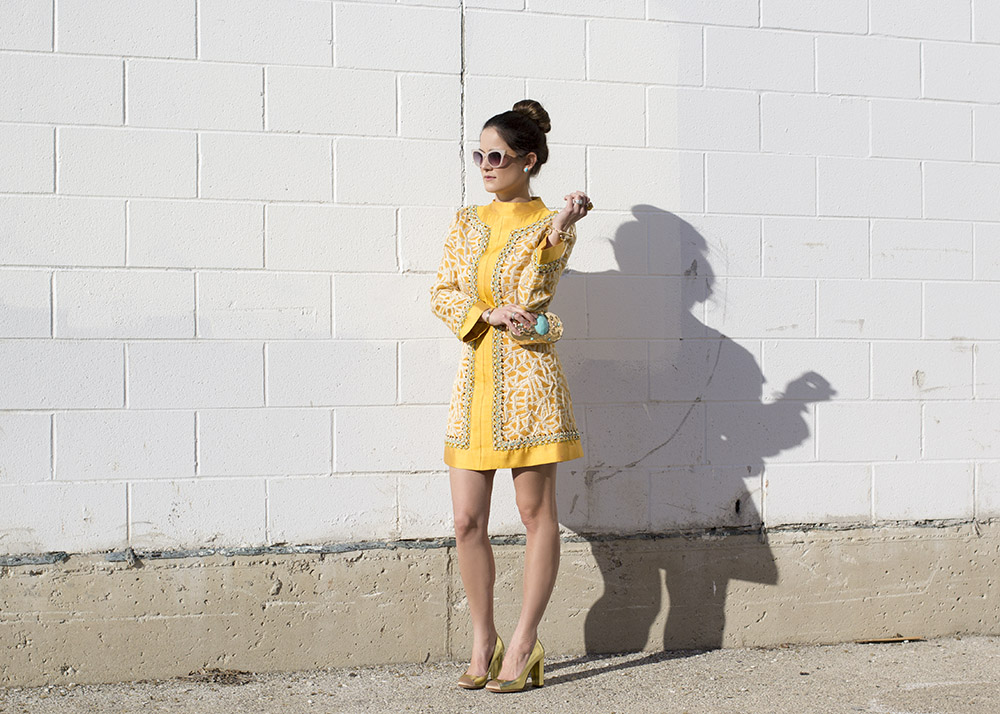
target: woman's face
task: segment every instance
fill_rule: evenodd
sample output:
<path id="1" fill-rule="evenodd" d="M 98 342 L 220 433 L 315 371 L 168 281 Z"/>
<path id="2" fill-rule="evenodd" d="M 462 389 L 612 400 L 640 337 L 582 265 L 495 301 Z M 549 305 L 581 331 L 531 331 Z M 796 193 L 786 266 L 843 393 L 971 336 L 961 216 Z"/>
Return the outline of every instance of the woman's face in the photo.
<path id="1" fill-rule="evenodd" d="M 485 189 L 489 192 L 497 194 L 502 201 L 507 197 L 525 193 L 528 180 L 528 173 L 524 171 L 527 161 L 533 158 L 534 154 L 530 153 L 525 157 L 518 158 L 515 153 L 503 140 L 498 132 L 492 127 L 487 127 L 481 132 L 479 148 L 484 157 L 479 168 L 484 184 Z M 500 167 L 493 167 L 485 157 L 492 151 L 499 151 L 503 153 L 504 157 Z"/>

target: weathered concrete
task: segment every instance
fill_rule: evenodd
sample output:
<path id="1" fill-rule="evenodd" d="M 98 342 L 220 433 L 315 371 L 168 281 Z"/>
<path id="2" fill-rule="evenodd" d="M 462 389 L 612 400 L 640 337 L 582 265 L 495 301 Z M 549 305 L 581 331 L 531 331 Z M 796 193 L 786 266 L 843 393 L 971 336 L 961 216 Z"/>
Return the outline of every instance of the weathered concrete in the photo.
<path id="1" fill-rule="evenodd" d="M 463 659 L 469 643 L 468 618 L 453 547 L 375 548 L 335 553 L 304 553 L 166 558 L 140 555 L 135 561 L 85 554 L 49 563 L 0 567 L 0 639 L 5 645 L 0 685 L 25 685 L 109 682 L 176 676 L 211 666 L 267 673 L 339 666 Z M 1000 522 L 924 526 L 770 531 L 765 539 L 754 533 L 692 534 L 653 538 L 576 540 L 564 543 L 559 579 L 542 628 L 543 640 L 550 652 L 568 654 L 829 643 L 898 635 L 930 638 L 955 633 L 1000 634 L 1000 610 L 996 588 L 1000 562 Z M 508 635 L 515 622 L 520 598 L 521 544 L 497 545 L 497 625 Z"/>

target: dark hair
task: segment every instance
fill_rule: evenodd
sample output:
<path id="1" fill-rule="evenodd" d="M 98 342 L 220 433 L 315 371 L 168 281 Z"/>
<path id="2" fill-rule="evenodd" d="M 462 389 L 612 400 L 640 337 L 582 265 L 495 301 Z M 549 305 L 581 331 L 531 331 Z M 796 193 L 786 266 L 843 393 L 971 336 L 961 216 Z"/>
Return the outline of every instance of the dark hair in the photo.
<path id="1" fill-rule="evenodd" d="M 514 104 L 511 110 L 493 116 L 484 124 L 483 129 L 493 127 L 509 147 L 521 157 L 533 151 L 538 159 L 528 174 L 534 177 L 548 158 L 548 149 L 545 135 L 551 128 L 549 115 L 538 101 L 526 99 Z"/>

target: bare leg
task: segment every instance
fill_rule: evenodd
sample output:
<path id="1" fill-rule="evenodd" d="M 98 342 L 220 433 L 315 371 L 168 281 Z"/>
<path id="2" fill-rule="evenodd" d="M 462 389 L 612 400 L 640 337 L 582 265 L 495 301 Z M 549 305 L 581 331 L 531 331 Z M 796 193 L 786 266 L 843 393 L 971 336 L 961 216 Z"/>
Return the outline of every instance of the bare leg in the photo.
<path id="1" fill-rule="evenodd" d="M 513 679 L 519 676 L 528 659 L 537 637 L 537 630 L 552 592 L 559 566 L 560 544 L 555 488 L 557 463 L 512 469 L 518 509 L 526 529 L 526 543 L 524 567 L 522 608 L 517 626 L 508 646 L 499 679 Z"/>
<path id="2" fill-rule="evenodd" d="M 495 566 L 492 549 L 488 537 L 488 521 L 495 470 L 479 471 L 450 467 L 450 479 L 456 537 L 456 546 L 461 576 L 469 606 L 474 636 L 471 661 L 467 674 L 480 677 L 486 674 L 492 657 L 497 632 L 494 621 L 493 593 L 495 578 Z"/>

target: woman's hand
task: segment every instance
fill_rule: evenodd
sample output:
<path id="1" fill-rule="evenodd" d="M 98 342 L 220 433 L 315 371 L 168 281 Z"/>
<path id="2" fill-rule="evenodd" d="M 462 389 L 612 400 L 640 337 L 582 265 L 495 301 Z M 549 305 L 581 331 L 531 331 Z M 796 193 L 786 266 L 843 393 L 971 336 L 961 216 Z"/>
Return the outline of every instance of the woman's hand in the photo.
<path id="1" fill-rule="evenodd" d="M 575 191 L 563 197 L 567 205 L 554 217 L 552 226 L 557 230 L 564 230 L 588 214 L 588 205 L 591 205 L 590 200 L 584 192 L 580 191 Z M 577 199 L 583 203 L 576 203 Z"/>
<path id="2" fill-rule="evenodd" d="M 518 334 L 523 334 L 533 329 L 537 318 L 534 314 L 517 305 L 505 304 L 490 311 L 488 318 L 488 323 L 493 326 L 507 328 Z"/>

